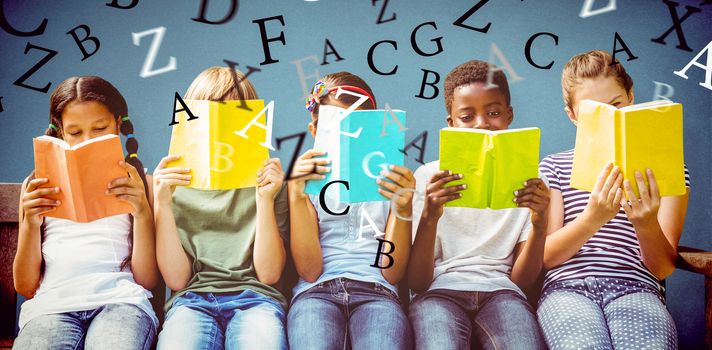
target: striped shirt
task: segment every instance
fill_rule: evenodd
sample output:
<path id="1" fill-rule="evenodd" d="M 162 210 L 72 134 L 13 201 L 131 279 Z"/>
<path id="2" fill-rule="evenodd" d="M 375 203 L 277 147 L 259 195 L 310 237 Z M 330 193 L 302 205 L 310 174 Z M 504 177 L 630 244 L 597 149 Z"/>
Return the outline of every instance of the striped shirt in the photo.
<path id="1" fill-rule="evenodd" d="M 560 265 L 547 272 L 544 285 L 544 289 L 554 282 L 563 280 L 580 279 L 587 277 L 609 277 L 639 281 L 650 284 L 662 292 L 665 290 L 662 284 L 643 264 L 638 240 L 633 226 L 622 208 L 617 215 L 597 231 L 579 250 L 575 255 Z M 570 188 L 570 180 L 574 151 L 570 150 L 548 156 L 541 161 L 539 167 L 539 172 L 548 179 L 550 189 L 555 189 L 562 193 L 564 208 L 564 226 L 569 223 L 582 213 L 586 206 L 590 196 L 590 192 Z M 690 180 L 689 171 L 685 165 L 685 178 L 686 186 L 690 188 Z"/>

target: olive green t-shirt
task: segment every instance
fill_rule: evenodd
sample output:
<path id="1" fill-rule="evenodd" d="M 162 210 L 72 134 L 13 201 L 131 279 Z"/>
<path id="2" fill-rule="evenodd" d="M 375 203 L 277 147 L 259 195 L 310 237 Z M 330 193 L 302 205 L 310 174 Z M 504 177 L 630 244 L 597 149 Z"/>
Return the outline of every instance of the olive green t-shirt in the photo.
<path id="1" fill-rule="evenodd" d="M 256 231 L 256 191 L 255 187 L 230 190 L 200 190 L 182 187 L 177 187 L 173 195 L 173 211 L 178 234 L 183 248 L 191 259 L 193 275 L 185 289 L 173 293 L 165 308 L 167 311 L 177 297 L 187 292 L 199 292 L 222 293 L 240 292 L 248 289 L 273 298 L 281 303 L 286 309 L 286 299 L 275 287 L 264 284 L 258 280 L 253 262 L 253 248 Z M 274 203 L 275 214 L 280 234 L 285 244 L 285 249 L 288 245 L 289 219 L 286 185 L 282 187 Z"/>

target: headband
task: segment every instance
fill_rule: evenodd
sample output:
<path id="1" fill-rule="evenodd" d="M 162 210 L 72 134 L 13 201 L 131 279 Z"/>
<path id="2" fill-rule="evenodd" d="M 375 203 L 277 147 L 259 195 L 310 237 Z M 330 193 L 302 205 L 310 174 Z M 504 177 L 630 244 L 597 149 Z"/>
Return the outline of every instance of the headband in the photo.
<path id="1" fill-rule="evenodd" d="M 342 85 L 334 87 L 328 88 L 325 83 L 320 80 L 313 86 L 312 93 L 306 100 L 305 106 L 308 111 L 313 112 L 317 104 L 320 104 L 320 98 L 330 93 L 339 89 L 355 92 L 367 96 L 371 101 L 375 109 L 375 101 L 370 93 L 358 87 L 347 85 Z"/>

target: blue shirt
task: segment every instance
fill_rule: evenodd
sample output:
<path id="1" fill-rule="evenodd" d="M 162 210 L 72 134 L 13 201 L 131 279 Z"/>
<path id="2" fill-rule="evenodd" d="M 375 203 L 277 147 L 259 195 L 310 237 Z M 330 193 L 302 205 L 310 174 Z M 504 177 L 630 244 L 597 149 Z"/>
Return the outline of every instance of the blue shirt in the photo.
<path id="1" fill-rule="evenodd" d="M 309 195 L 311 202 L 316 210 L 318 218 L 319 237 L 323 261 L 323 271 L 320 277 L 314 282 L 310 283 L 301 278 L 292 291 L 295 298 L 300 294 L 313 286 L 323 282 L 337 278 L 346 278 L 359 281 L 378 283 L 397 293 L 397 287 L 389 283 L 383 276 L 380 268 L 369 266 L 375 263 L 379 244 L 378 238 L 384 239 L 383 234 L 385 232 L 391 201 L 382 201 L 351 203 L 348 213 L 344 215 L 331 215 L 320 206 L 319 197 L 314 195 Z M 347 203 L 331 204 L 327 201 L 328 209 L 335 213 L 342 213 L 346 207 Z M 373 225 L 369 222 L 368 218 L 372 219 Z M 378 227 L 378 233 L 374 227 Z"/>

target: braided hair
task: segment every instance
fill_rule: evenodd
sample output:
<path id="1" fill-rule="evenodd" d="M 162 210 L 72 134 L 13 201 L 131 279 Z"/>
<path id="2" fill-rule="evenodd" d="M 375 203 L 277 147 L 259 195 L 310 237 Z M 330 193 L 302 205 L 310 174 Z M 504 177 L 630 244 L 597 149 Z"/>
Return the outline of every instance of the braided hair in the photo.
<path id="1" fill-rule="evenodd" d="M 139 145 L 133 134 L 134 130 L 128 115 L 128 108 L 125 100 L 118 90 L 109 82 L 97 76 L 83 76 L 79 77 L 72 77 L 60 83 L 50 96 L 50 125 L 44 134 L 63 139 L 62 116 L 65 108 L 72 102 L 84 102 L 93 101 L 101 103 L 114 115 L 117 125 L 120 125 L 120 132 L 126 137 L 125 148 L 128 153 L 124 160 L 136 168 L 143 182 L 146 196 L 149 197 L 148 185 L 143 165 L 137 155 Z M 121 265 L 122 270 L 130 266 L 133 244 L 133 219 L 128 237 L 129 243 L 129 251 L 128 255 Z"/>

